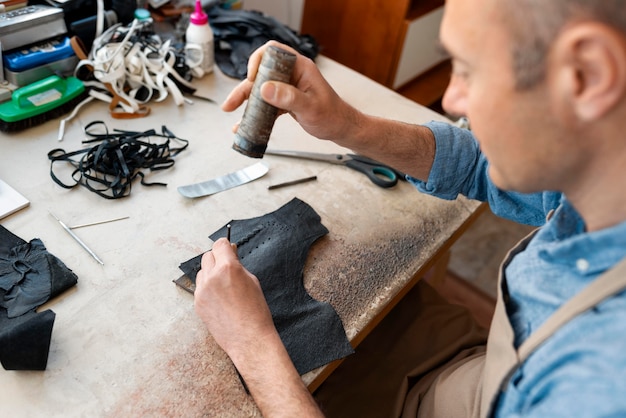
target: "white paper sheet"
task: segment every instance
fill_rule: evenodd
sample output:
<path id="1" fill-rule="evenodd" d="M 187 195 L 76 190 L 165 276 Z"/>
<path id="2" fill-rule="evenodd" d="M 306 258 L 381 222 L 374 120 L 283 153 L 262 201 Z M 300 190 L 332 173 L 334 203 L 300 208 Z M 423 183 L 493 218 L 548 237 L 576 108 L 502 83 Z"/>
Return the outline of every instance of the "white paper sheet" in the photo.
<path id="1" fill-rule="evenodd" d="M 22 195 L 2 180 L 0 178 L 0 219 L 1 219 L 19 210 L 28 206 L 30 202 Z"/>

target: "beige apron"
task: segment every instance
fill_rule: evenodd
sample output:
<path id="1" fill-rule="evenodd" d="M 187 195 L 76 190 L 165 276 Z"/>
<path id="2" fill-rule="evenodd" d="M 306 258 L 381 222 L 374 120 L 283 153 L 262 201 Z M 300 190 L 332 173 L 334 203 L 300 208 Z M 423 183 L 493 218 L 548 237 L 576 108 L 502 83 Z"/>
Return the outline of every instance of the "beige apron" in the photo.
<path id="1" fill-rule="evenodd" d="M 438 371 L 433 383 L 426 388 L 420 383 L 410 391 L 404 404 L 403 417 L 484 417 L 492 415 L 495 402 L 499 394 L 513 373 L 533 351 L 563 325 L 578 315 L 626 288 L 626 258 L 599 277 L 574 297 L 562 306 L 515 351 L 514 344 L 514 333 L 506 314 L 503 289 L 502 284 L 503 271 L 513 257 L 525 248 L 536 232 L 535 231 L 509 252 L 501 267 L 496 308 L 489 334 L 486 353 L 473 353 L 468 356 L 460 355 L 461 359 L 455 362 L 450 362 L 442 371 Z"/>

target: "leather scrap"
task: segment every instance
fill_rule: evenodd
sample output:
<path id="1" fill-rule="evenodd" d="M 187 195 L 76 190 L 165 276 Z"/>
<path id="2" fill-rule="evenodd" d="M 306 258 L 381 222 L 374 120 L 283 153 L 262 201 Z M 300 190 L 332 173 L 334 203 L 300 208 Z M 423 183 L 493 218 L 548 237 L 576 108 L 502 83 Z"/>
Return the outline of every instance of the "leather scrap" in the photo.
<path id="1" fill-rule="evenodd" d="M 236 243 L 239 257 L 242 265 L 258 278 L 270 309 L 275 326 L 296 368 L 301 375 L 337 359 L 345 357 L 354 352 L 348 340 L 341 320 L 334 309 L 330 304 L 313 299 L 307 292 L 303 284 L 303 271 L 310 246 L 317 240 L 328 233 L 328 229 L 321 223 L 321 218 L 308 204 L 296 198 L 275 211 L 262 216 L 245 220 L 233 220 L 227 223 L 231 225 L 231 242 Z M 185 262 L 181 263 L 180 267 L 189 281 L 194 282 L 197 273 L 200 269 L 201 254 Z M 210 236 L 213 241 L 226 236 L 227 229 L 225 225 Z"/>
<path id="2" fill-rule="evenodd" d="M 270 40 L 275 40 L 292 47 L 305 56 L 311 59 L 315 59 L 319 53 L 319 46 L 317 42 L 311 35 L 301 34 L 268 15 L 256 10 L 233 10 L 225 9 L 219 6 L 213 6 L 207 12 L 209 16 L 209 22 L 214 33 L 215 57 L 216 64 L 224 74 L 237 79 L 245 79 L 247 74 L 247 63 L 250 56 L 256 49 Z"/>
<path id="3" fill-rule="evenodd" d="M 50 309 L 38 314 L 35 309 L 77 283 L 77 276 L 59 259 L 47 251 L 42 241 L 36 238 L 27 243 L 0 225 L 0 362 L 6 370 L 46 370 L 52 331 L 55 315 Z"/>

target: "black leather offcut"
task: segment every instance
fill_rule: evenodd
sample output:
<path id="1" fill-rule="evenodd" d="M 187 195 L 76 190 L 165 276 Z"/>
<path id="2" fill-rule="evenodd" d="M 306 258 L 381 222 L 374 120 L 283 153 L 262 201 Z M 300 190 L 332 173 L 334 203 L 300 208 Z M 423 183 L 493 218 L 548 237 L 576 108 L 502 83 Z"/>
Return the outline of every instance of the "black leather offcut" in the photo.
<path id="1" fill-rule="evenodd" d="M 209 22 L 214 34 L 214 43 L 215 61 L 222 72 L 231 77 L 243 80 L 247 74 L 247 63 L 252 52 L 270 40 L 275 40 L 290 46 L 308 58 L 315 59 L 319 52 L 319 45 L 311 35 L 302 35 L 268 15 L 252 10 L 234 10 L 224 9 L 218 6 L 214 6 L 208 10 Z"/>
<path id="2" fill-rule="evenodd" d="M 37 313 L 35 309 L 77 283 L 77 276 L 59 259 L 47 251 L 40 239 L 34 239 L 27 243 L 0 225 L 0 362 L 6 370 L 46 370 L 50 343 L 55 314 L 50 310 Z"/>
<path id="3" fill-rule="evenodd" d="M 334 360 L 345 357 L 354 352 L 347 338 L 341 320 L 331 305 L 314 299 L 306 292 L 303 283 L 303 271 L 309 249 L 314 242 L 328 233 L 319 216 L 308 204 L 296 198 L 274 212 L 256 218 L 230 221 L 231 229 L 231 242 L 236 243 L 239 258 L 244 267 L 258 278 L 271 312 L 274 323 L 295 367 L 301 375 Z M 181 270 L 194 282 L 200 267 L 202 254 L 180 264 Z M 213 241 L 226 236 L 227 230 L 226 225 L 209 236 Z"/>
<path id="4" fill-rule="evenodd" d="M 50 151 L 47 156 L 51 162 L 50 175 L 57 184 L 67 189 L 71 189 L 79 185 L 107 199 L 116 199 L 125 197 L 130 194 L 133 181 L 139 177 L 143 186 L 165 186 L 165 183 L 145 181 L 144 168 L 151 171 L 162 170 L 172 167 L 175 162 L 173 158 L 188 147 L 188 140 L 177 137 L 166 126 L 162 126 L 160 135 L 153 129 L 141 132 L 120 130 L 116 129 L 110 133 L 103 121 L 93 121 L 85 127 L 85 133 L 92 138 L 81 142 L 86 143 L 99 142 L 99 144 L 89 148 L 68 152 L 59 148 Z M 60 180 L 53 170 L 56 162 L 66 162 L 74 167 L 71 176 L 73 183 L 69 184 Z M 155 143 L 142 140 L 142 138 L 164 138 L 163 143 Z M 179 147 L 170 147 L 172 139 L 183 144 Z"/>

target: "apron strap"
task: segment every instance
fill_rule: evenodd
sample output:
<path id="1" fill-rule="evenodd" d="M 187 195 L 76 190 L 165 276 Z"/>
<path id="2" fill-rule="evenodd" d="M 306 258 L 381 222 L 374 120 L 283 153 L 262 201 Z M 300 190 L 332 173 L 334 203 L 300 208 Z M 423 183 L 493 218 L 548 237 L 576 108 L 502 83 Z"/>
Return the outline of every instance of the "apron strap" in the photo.
<path id="1" fill-rule="evenodd" d="M 559 328 L 578 315 L 595 306 L 612 295 L 626 289 L 626 258 L 622 260 L 613 267 L 602 274 L 575 296 L 558 309 L 515 350 L 513 345 L 514 334 L 505 310 L 505 301 L 509 296 L 503 276 L 504 269 L 510 260 L 518 253 L 524 249 L 537 231 L 537 229 L 511 250 L 502 265 L 498 285 L 498 299 L 487 346 L 487 352 L 482 382 L 481 414 L 488 416 L 493 416 L 493 409 L 499 393 L 520 364 Z"/>
<path id="2" fill-rule="evenodd" d="M 557 330 L 566 323 L 578 315 L 602 302 L 605 299 L 626 289 L 626 257 L 622 261 L 595 280 L 575 296 L 562 306 L 552 315 L 534 332 L 522 343 L 518 349 L 518 355 L 521 364 L 535 349 L 545 341 Z"/>

